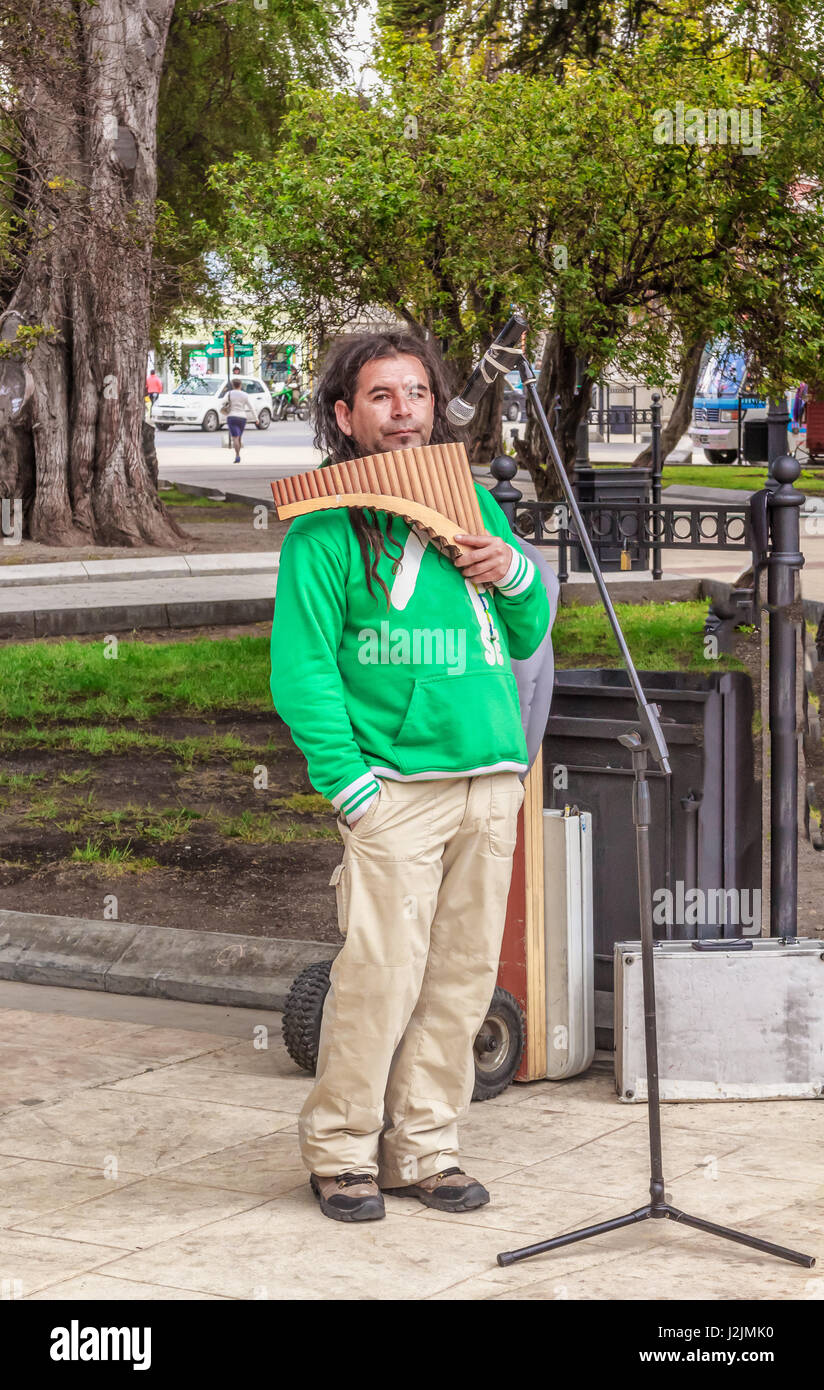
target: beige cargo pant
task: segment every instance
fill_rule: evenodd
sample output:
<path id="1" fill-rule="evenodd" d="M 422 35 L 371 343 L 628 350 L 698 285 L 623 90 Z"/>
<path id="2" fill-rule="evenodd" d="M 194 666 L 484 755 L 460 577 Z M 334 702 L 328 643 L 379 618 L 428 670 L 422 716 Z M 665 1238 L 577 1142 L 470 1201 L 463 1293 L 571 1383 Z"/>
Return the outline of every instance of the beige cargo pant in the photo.
<path id="1" fill-rule="evenodd" d="M 457 1119 L 468 1110 L 474 1083 L 474 1039 L 485 1017 L 496 982 L 523 785 L 515 771 L 445 780 L 403 782 L 382 779 L 380 797 L 352 827 L 337 821 L 345 845 L 343 861 L 334 872 L 339 927 L 346 940 L 332 967 L 323 1015 L 315 1083 L 298 1119 L 300 1147 L 304 1167 L 321 1177 L 349 1170 L 371 1173 L 382 1187 L 409 1185 L 458 1164 Z"/>

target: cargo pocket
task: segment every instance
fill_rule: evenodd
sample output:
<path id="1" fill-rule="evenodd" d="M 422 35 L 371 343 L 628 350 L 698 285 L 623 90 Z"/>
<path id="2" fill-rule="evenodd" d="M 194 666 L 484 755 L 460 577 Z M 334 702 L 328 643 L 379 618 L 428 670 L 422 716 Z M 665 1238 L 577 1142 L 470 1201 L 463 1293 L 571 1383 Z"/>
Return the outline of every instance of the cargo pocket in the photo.
<path id="1" fill-rule="evenodd" d="M 328 884 L 335 887 L 338 924 L 339 931 L 342 936 L 346 936 L 348 926 L 346 897 L 345 893 L 346 883 L 345 868 L 345 860 L 336 866 Z"/>
<path id="2" fill-rule="evenodd" d="M 488 829 L 490 853 L 497 857 L 509 857 L 513 854 L 517 839 L 518 813 L 525 797 L 525 787 L 514 773 L 514 786 L 508 777 L 491 777 L 490 782 L 490 800 Z"/>

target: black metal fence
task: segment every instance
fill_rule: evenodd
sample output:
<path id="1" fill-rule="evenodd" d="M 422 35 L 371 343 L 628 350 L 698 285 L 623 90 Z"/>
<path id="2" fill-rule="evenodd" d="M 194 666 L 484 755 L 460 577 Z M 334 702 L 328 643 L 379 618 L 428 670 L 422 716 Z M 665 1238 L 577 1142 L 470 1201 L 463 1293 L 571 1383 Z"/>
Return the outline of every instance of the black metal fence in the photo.
<path id="1" fill-rule="evenodd" d="M 605 383 L 596 383 L 597 405 L 587 410 L 587 421 L 589 425 L 595 425 L 602 440 L 609 443 L 613 434 L 623 437 L 631 435 L 633 443 L 637 442 L 637 431 L 639 426 L 653 426 L 653 407 L 637 407 L 637 386 Z M 612 401 L 612 390 L 616 390 L 621 395 L 632 395 L 632 404 Z"/>
<path id="2" fill-rule="evenodd" d="M 579 507 L 600 564 L 605 554 L 615 549 L 645 555 L 652 552 L 652 579 L 662 578 L 662 552 L 667 549 L 705 549 L 748 552 L 753 546 L 749 502 L 736 505 L 662 503 L 661 499 L 663 462 L 661 445 L 662 413 L 659 393 L 652 392 L 652 405 L 641 414 L 648 415 L 651 428 L 651 469 L 639 476 L 649 478 L 648 502 L 620 502 L 612 503 L 579 501 Z M 568 518 L 566 504 L 552 501 L 528 501 L 512 483 L 518 464 L 504 455 L 492 461 L 491 472 L 497 481 L 492 493 L 504 511 L 515 533 L 539 546 L 557 547 L 559 554 L 559 579 L 564 583 L 568 578 L 569 547 L 577 544 L 578 537 Z M 588 428 L 579 431 L 579 455 L 575 464 L 588 466 Z"/>
<path id="3" fill-rule="evenodd" d="M 668 549 L 679 549 L 752 552 L 752 533 L 748 506 L 700 504 L 622 503 L 610 505 L 582 502 L 579 507 L 597 555 L 608 547 L 622 550 L 647 549 L 653 552 L 652 578 L 660 578 L 662 574 L 661 551 Z M 515 534 L 539 546 L 558 548 L 558 574 L 561 582 L 568 581 L 568 549 L 578 541 L 577 532 L 570 522 L 565 503 L 529 501 L 520 498 L 505 508 Z M 499 478 L 502 460 L 494 460 L 492 473 Z M 496 486 L 491 492 L 500 503 L 499 490 Z"/>
<path id="4" fill-rule="evenodd" d="M 749 505 L 688 504 L 666 503 L 661 501 L 663 461 L 661 444 L 662 412 L 659 392 L 653 392 L 651 407 L 632 413 L 649 420 L 651 431 L 651 468 L 638 474 L 649 479 L 649 501 L 612 503 L 579 501 L 581 514 L 601 564 L 606 553 L 614 550 L 631 552 L 635 556 L 652 552 L 652 579 L 662 578 L 662 552 L 667 549 L 679 549 L 751 552 L 753 545 Z M 569 549 L 579 541 L 564 503 L 526 500 L 512 482 L 518 466 L 510 457 L 502 456 L 491 463 L 491 471 L 497 482 L 491 493 L 501 505 L 515 533 L 535 544 L 559 549 L 559 580 L 568 581 Z M 587 427 L 580 430 L 578 466 L 589 465 Z"/>

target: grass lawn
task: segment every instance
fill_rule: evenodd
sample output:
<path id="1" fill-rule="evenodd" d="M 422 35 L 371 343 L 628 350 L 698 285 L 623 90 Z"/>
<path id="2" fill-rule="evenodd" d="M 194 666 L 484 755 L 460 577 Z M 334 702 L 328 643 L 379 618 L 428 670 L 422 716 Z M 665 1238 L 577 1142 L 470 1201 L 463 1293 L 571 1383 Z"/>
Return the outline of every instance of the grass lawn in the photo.
<path id="1" fill-rule="evenodd" d="M 3 751 L 0 784 L 0 888 L 6 908 L 99 919 L 109 892 L 117 898 L 117 920 L 336 942 L 338 931 L 328 884 L 341 852 L 333 807 L 308 782 L 305 760 L 273 710 L 269 689 L 269 636 L 245 636 L 180 642 L 119 640 L 114 657 L 103 640 L 9 644 L 0 648 L 0 721 Z M 741 669 L 729 656 L 712 663 L 705 658 L 703 636 L 706 602 L 616 606 L 639 670 Z M 563 606 L 554 629 L 556 661 L 560 667 L 620 666 L 618 651 L 601 606 Z"/>
<path id="2" fill-rule="evenodd" d="M 767 474 L 767 466 L 712 466 L 664 465 L 662 483 L 664 487 L 674 484 L 705 487 L 754 491 L 763 487 Z M 803 469 L 796 486 L 803 492 L 812 495 L 824 495 L 824 470 Z"/>
<path id="3" fill-rule="evenodd" d="M 0 649 L 3 677 L 0 692 L 0 718 L 37 727 L 45 734 L 64 723 L 113 727 L 125 721 L 143 721 L 163 714 L 200 715 L 215 711 L 271 711 L 269 640 L 263 636 L 178 643 L 118 641 L 116 657 L 106 657 L 104 642 L 80 642 L 9 644 Z M 707 610 L 706 600 L 657 604 L 616 604 L 616 610 L 638 669 L 709 669 L 703 646 L 703 625 Z M 554 628 L 556 663 L 562 667 L 621 665 L 618 649 L 601 606 L 573 605 L 560 608 Z M 7 731 L 17 737 L 27 733 L 19 728 Z M 138 743 L 141 735 L 128 729 Z"/>
<path id="4" fill-rule="evenodd" d="M 168 488 L 160 489 L 159 494 L 160 498 L 165 505 L 206 508 L 220 508 L 225 510 L 227 504 L 223 501 L 182 491 L 176 484 Z M 247 504 L 228 504 L 240 508 L 245 507 Z"/>

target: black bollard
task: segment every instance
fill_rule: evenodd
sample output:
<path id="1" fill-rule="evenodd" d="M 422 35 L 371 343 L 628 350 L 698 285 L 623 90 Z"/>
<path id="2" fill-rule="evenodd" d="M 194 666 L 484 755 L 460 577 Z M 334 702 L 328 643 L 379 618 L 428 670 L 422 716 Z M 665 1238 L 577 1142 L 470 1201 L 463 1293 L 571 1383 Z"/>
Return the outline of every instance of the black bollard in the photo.
<path id="1" fill-rule="evenodd" d="M 788 445 L 787 430 L 791 417 L 787 408 L 786 394 L 778 398 L 770 397 L 768 401 L 767 419 L 768 449 L 768 473 L 771 478 L 775 477 L 774 464 L 780 458 L 786 457 Z"/>
<path id="2" fill-rule="evenodd" d="M 511 528 L 514 529 L 515 509 L 516 504 L 521 500 L 523 495 L 517 488 L 513 486 L 511 480 L 516 474 L 518 470 L 517 462 L 509 456 L 504 455 L 494 458 L 490 465 L 490 471 L 497 480 L 496 485 L 490 490 L 493 497 L 498 503 L 503 511 Z"/>
<path id="3" fill-rule="evenodd" d="M 771 783 L 770 935 L 774 937 L 797 936 L 798 830 L 798 731 L 796 707 L 796 629 L 792 610 L 796 600 L 796 575 L 805 562 L 800 550 L 800 509 L 806 498 L 792 486 L 800 473 L 800 464 L 786 454 L 774 460 L 771 471 L 776 483 L 768 498 L 771 546 L 768 561 L 769 657 L 769 710 Z"/>

